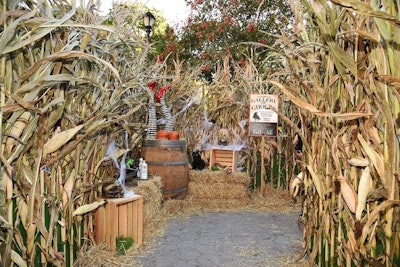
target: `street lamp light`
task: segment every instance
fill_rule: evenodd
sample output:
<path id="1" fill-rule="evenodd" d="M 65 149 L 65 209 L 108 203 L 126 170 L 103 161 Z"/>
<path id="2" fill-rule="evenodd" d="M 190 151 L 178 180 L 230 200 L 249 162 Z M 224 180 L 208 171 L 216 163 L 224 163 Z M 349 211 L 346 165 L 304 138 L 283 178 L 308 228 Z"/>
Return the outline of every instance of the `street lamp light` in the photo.
<path id="1" fill-rule="evenodd" d="M 154 15 L 150 12 L 146 12 L 143 18 L 143 20 L 147 35 L 147 42 L 150 43 L 150 35 L 152 28 L 153 25 L 155 21 L 155 19 Z"/>

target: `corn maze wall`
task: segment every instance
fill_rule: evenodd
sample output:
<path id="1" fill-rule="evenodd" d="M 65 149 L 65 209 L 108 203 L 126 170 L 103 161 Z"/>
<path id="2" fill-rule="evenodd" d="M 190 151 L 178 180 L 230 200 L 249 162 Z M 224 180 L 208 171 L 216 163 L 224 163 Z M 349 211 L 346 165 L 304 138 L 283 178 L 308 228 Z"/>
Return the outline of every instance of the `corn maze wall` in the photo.
<path id="1" fill-rule="evenodd" d="M 5 194 L 6 208 L 1 214 L 2 232 L 1 260 L 5 267 L 12 261 L 22 266 L 38 266 L 46 263 L 58 266 L 71 266 L 84 240 L 90 240 L 93 231 L 91 217 L 85 217 L 86 213 L 96 207 L 97 183 L 115 177 L 115 168 L 104 159 L 107 147 L 113 139 L 124 145 L 124 134 L 128 134 L 129 148 L 136 147 L 142 138 L 140 119 L 145 116 L 146 108 L 141 101 L 146 83 L 144 72 L 146 47 L 134 32 L 120 31 L 96 24 L 96 15 L 82 9 L 78 10 L 63 2 L 42 2 L 37 5 L 25 6 L 11 1 L 5 6 L 1 18 L 2 31 L 0 40 L 1 131 L 2 190 Z"/>
<path id="2" fill-rule="evenodd" d="M 304 155 L 301 169 L 305 194 L 303 206 L 304 234 L 304 245 L 311 264 L 322 266 L 400 266 L 399 168 L 400 164 L 399 136 L 400 132 L 400 48 L 399 4 L 395 1 L 300 1 L 293 6 L 296 14 L 295 34 L 282 37 L 278 44 L 284 47 L 282 72 L 276 74 L 272 83 L 280 79 L 278 87 L 300 110 L 306 120 L 303 121 Z"/>

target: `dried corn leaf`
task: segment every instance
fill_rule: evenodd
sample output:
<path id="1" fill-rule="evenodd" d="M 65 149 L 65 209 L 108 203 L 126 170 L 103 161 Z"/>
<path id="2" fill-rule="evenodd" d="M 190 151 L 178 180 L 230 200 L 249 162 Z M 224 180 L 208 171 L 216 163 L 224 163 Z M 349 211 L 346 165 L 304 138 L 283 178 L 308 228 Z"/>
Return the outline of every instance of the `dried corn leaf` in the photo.
<path id="1" fill-rule="evenodd" d="M 17 197 L 18 213 L 22 223 L 24 227 L 26 227 L 28 215 L 28 207 L 25 201 L 22 197 Z"/>
<path id="2" fill-rule="evenodd" d="M 93 55 L 78 51 L 67 51 L 65 52 L 61 52 L 55 53 L 48 57 L 38 61 L 28 70 L 25 72 L 23 76 L 21 76 L 21 79 L 25 79 L 40 67 L 44 64 L 55 60 L 68 59 L 74 59 L 79 58 L 80 60 L 83 59 L 91 60 L 100 63 L 108 68 L 117 79 L 120 79 L 119 72 L 108 62 L 104 60 Z"/>
<path id="3" fill-rule="evenodd" d="M 27 267 L 27 265 L 24 259 L 22 259 L 22 258 L 18 253 L 13 250 L 11 250 L 11 260 L 16 264 L 21 267 Z"/>
<path id="4" fill-rule="evenodd" d="M 31 113 L 26 111 L 21 114 L 21 115 L 12 125 L 8 135 L 11 136 L 6 139 L 6 145 L 7 151 L 11 151 L 17 141 L 20 137 L 27 125 L 31 117 Z"/>
<path id="5" fill-rule="evenodd" d="M 326 113 L 321 112 L 319 109 L 314 106 L 310 104 L 304 100 L 296 96 L 288 89 L 281 84 L 275 81 L 269 80 L 268 82 L 279 88 L 293 103 L 299 107 L 307 110 L 312 113 L 318 115 L 322 115 Z"/>
<path id="6" fill-rule="evenodd" d="M 100 206 L 106 203 L 106 200 L 101 200 L 103 201 L 99 201 L 84 205 L 79 207 L 73 212 L 73 216 L 76 216 L 85 214 L 92 211 L 96 209 Z"/>
<path id="7" fill-rule="evenodd" d="M 300 108 L 304 109 L 318 116 L 330 117 L 337 118 L 339 122 L 340 121 L 354 120 L 355 119 L 373 115 L 372 113 L 360 112 L 351 112 L 340 114 L 342 113 L 326 113 L 321 111 L 317 108 L 311 104 L 300 98 L 296 96 L 281 84 L 275 81 L 267 81 L 270 83 L 274 85 L 284 92 L 283 93 L 291 100 L 289 101 L 291 101 Z"/>
<path id="8" fill-rule="evenodd" d="M 68 178 L 64 184 L 63 191 L 63 207 L 65 208 L 72 195 L 72 191 L 74 187 L 75 182 L 76 172 L 74 168 L 71 172 L 71 173 Z"/>
<path id="9" fill-rule="evenodd" d="M 332 117 L 336 118 L 339 122 L 351 120 L 354 120 L 360 118 L 371 116 L 373 116 L 373 114 L 372 113 L 358 112 L 349 112 L 347 113 L 340 114 L 338 113 L 334 113 L 326 114 L 327 117 Z"/>
<path id="10" fill-rule="evenodd" d="M 368 219 L 364 226 L 362 230 L 362 235 L 359 243 L 362 244 L 364 243 L 368 235 L 370 235 L 372 230 L 371 228 L 373 224 L 375 224 L 377 220 L 381 217 L 381 215 L 385 210 L 390 209 L 397 206 L 400 206 L 400 200 L 386 200 L 374 208 L 373 211 L 369 214 Z"/>
<path id="11" fill-rule="evenodd" d="M 28 225 L 26 230 L 27 234 L 26 240 L 27 246 L 27 251 L 28 255 L 32 255 L 32 253 L 34 249 L 35 245 L 36 229 L 36 224 L 34 223 L 30 223 L 30 225 Z"/>
<path id="12" fill-rule="evenodd" d="M 22 16 L 21 16 L 6 27 L 2 32 L 2 34 L 0 40 L 0 55 L 7 53 L 7 46 L 15 36 L 16 35 L 15 30 L 16 32 L 19 23 L 23 21 L 31 18 L 35 16 L 36 11 L 32 9 L 32 11 L 27 13 Z"/>
<path id="13" fill-rule="evenodd" d="M 43 156 L 44 156 L 50 153 L 54 152 L 62 146 L 66 144 L 70 139 L 74 137 L 77 133 L 84 126 L 83 124 L 70 129 L 69 129 L 57 134 L 50 139 L 44 146 L 43 152 Z"/>
<path id="14" fill-rule="evenodd" d="M 30 120 L 28 124 L 25 128 L 21 138 L 17 145 L 10 155 L 9 154 L 8 162 L 10 163 L 12 162 L 19 157 L 21 153 L 25 148 L 28 141 L 34 133 L 37 126 L 37 121 L 38 123 L 39 116 L 35 116 L 34 118 Z"/>
<path id="15" fill-rule="evenodd" d="M 381 178 L 386 177 L 385 174 L 383 159 L 369 144 L 365 141 L 361 134 L 358 134 L 357 138 L 358 138 L 365 153 L 369 158 L 380 176 Z M 381 179 L 385 186 L 388 186 L 386 180 L 387 179 Z"/>
<path id="16" fill-rule="evenodd" d="M 400 21 L 395 17 L 381 10 L 377 9 L 375 9 L 370 5 L 364 2 L 356 0 L 330 0 L 334 3 L 345 7 L 366 15 L 382 19 L 400 26 Z"/>
<path id="17" fill-rule="evenodd" d="M 388 75 L 377 75 L 378 79 L 383 80 L 383 81 L 388 83 L 393 86 L 400 86 L 400 77 Z"/>
<path id="18" fill-rule="evenodd" d="M 307 168 L 310 173 L 314 184 L 318 194 L 321 197 L 319 198 L 323 198 L 325 193 L 324 184 L 323 184 L 321 179 L 314 171 L 311 165 L 307 165 Z"/>
<path id="19" fill-rule="evenodd" d="M 27 39 L 22 39 L 17 42 L 13 43 L 15 45 L 5 46 L 10 43 L 3 44 L 4 41 L 0 39 L 0 55 L 6 54 L 22 48 L 27 46 L 32 43 L 42 38 L 47 35 L 66 21 L 72 17 L 75 13 L 75 5 L 71 10 L 71 11 L 66 14 L 60 19 L 51 19 L 46 22 L 46 27 L 39 29 L 35 29 L 35 33 L 34 31 L 29 32 L 29 33 L 24 35 Z M 13 23 L 14 27 L 24 19 L 25 20 L 35 16 L 36 11 L 35 9 L 21 17 Z"/>

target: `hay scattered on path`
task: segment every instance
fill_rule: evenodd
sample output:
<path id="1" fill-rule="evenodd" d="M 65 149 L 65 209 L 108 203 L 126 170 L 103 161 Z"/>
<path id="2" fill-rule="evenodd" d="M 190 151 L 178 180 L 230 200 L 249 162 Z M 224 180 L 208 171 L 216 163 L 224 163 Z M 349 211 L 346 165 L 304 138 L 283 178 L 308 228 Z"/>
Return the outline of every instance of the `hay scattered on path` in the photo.
<path id="1" fill-rule="evenodd" d="M 121 265 L 117 265 L 120 257 L 116 256 L 114 253 L 110 252 L 108 246 L 104 244 L 99 244 L 97 245 L 93 245 L 89 250 L 85 251 L 81 251 L 77 259 L 74 264 L 74 266 L 99 266 L 110 267 L 119 266 Z"/>

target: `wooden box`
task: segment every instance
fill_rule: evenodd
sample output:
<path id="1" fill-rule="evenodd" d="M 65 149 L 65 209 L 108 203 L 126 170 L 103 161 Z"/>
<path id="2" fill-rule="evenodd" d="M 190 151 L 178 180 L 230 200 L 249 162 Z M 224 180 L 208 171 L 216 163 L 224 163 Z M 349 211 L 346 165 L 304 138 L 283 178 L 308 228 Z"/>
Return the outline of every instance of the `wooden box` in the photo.
<path id="1" fill-rule="evenodd" d="M 139 195 L 134 195 L 133 197 L 125 198 L 105 199 L 108 200 L 106 204 L 98 208 L 95 214 L 95 241 L 98 243 L 106 243 L 114 252 L 116 248 L 116 239 L 119 237 L 131 237 L 134 241 L 135 244 L 142 245 L 143 241 L 143 196 Z"/>
<path id="2" fill-rule="evenodd" d="M 229 167 L 231 168 L 232 172 L 236 172 L 237 170 L 238 155 L 238 151 L 234 150 L 222 149 L 211 149 L 210 152 L 210 162 L 209 166 L 210 170 L 215 164 L 218 164 L 222 166 Z"/>

